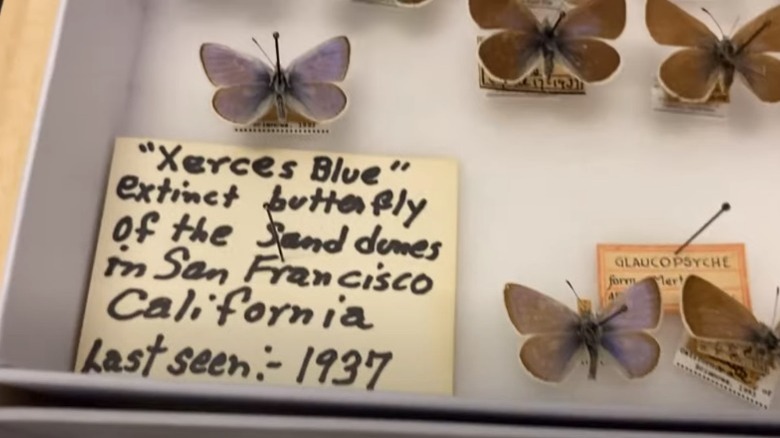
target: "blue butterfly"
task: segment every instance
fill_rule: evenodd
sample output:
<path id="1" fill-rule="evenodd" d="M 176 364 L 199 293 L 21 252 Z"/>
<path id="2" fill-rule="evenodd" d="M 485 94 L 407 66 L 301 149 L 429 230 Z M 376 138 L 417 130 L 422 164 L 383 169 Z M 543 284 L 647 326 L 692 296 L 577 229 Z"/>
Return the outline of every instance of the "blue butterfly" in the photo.
<path id="1" fill-rule="evenodd" d="M 330 121 L 342 114 L 347 105 L 347 95 L 333 82 L 342 82 L 346 76 L 350 60 L 350 42 L 345 36 L 335 37 L 319 45 L 292 62 L 286 70 L 281 67 L 278 42 L 279 34 L 274 32 L 276 51 L 276 62 L 273 68 L 259 59 L 238 52 L 224 45 L 209 43 L 203 44 L 200 51 L 201 62 L 209 79 L 218 89 L 214 95 L 212 103 L 217 114 L 227 121 L 241 125 L 250 125 L 265 115 L 275 106 L 277 118 L 282 124 L 288 120 L 288 109 L 317 123 Z"/>
<path id="2" fill-rule="evenodd" d="M 575 354 L 584 346 L 589 354 L 589 379 L 596 379 L 599 352 L 602 347 L 616 359 L 628 378 L 642 377 L 653 371 L 659 362 L 660 345 L 646 330 L 656 330 L 660 324 L 662 312 L 661 292 L 654 277 L 648 277 L 629 288 L 602 311 L 595 314 L 591 311 L 588 301 L 578 300 L 579 314 L 573 311 L 563 304 L 539 292 L 517 284 L 507 284 L 504 291 L 506 308 L 512 323 L 520 334 L 530 336 L 523 344 L 520 351 L 520 362 L 533 376 L 543 381 L 552 382 L 562 381 L 570 372 Z"/>

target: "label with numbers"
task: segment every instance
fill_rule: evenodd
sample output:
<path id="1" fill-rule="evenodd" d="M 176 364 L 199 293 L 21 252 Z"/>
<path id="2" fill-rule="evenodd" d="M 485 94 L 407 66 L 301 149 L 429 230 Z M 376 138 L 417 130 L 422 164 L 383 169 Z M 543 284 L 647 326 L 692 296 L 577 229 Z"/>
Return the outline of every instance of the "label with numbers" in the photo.
<path id="1" fill-rule="evenodd" d="M 674 364 L 680 368 L 714 386 L 754 405 L 765 409 L 769 408 L 773 399 L 774 391 L 780 377 L 778 370 L 774 370 L 767 373 L 758 373 L 743 366 L 702 353 L 695 340 L 684 334 L 682 342 L 675 355 Z"/>

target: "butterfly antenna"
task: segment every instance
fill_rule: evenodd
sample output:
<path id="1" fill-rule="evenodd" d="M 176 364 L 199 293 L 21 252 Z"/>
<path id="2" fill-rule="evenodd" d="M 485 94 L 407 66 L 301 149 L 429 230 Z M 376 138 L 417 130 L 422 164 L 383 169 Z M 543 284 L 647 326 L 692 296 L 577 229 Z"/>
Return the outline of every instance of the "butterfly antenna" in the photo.
<path id="1" fill-rule="evenodd" d="M 772 327 L 774 327 L 776 320 L 777 307 L 778 303 L 778 299 L 780 296 L 780 286 L 779 286 L 776 291 L 776 295 L 773 313 L 772 323 Z"/>
<path id="2" fill-rule="evenodd" d="M 569 280 L 565 280 L 570 289 L 573 293 L 578 301 L 582 301 L 576 292 L 576 291 Z"/>
<path id="3" fill-rule="evenodd" d="M 725 36 L 726 36 L 718 22 L 714 17 L 706 8 L 702 8 L 703 11 L 708 15 L 709 15 L 713 22 L 714 22 L 721 33 L 722 37 L 725 38 Z"/>
<path id="4" fill-rule="evenodd" d="M 271 65 L 273 62 L 270 57 L 262 47 L 257 40 L 253 37 L 252 40 L 257 46 L 267 59 Z"/>

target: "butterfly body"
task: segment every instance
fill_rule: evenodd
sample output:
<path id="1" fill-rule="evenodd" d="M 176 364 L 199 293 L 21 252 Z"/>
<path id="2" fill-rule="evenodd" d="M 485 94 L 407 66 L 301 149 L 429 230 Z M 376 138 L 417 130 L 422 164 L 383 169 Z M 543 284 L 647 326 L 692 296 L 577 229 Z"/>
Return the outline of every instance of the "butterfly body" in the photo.
<path id="1" fill-rule="evenodd" d="M 728 37 L 724 36 L 712 46 L 712 56 L 716 61 L 719 66 L 719 72 L 718 83 L 722 90 L 729 90 L 733 84 L 737 71 L 737 66 L 743 64 L 742 51 L 746 45 L 738 46 Z"/>
<path id="2" fill-rule="evenodd" d="M 533 377 L 548 382 L 562 381 L 569 373 L 575 354 L 584 348 L 589 356 L 588 379 L 595 379 L 601 350 L 607 351 L 619 364 L 629 378 L 637 378 L 649 374 L 657 365 L 660 354 L 660 347 L 655 339 L 644 331 L 655 329 L 660 324 L 661 312 L 661 297 L 659 288 L 654 278 L 648 278 L 628 289 L 619 300 L 615 301 L 601 312 L 592 312 L 588 301 L 578 300 L 578 313 L 553 299 L 532 289 L 516 284 L 509 284 L 504 288 L 505 304 L 511 321 L 520 334 L 529 336 L 520 348 L 520 361 Z"/>
<path id="3" fill-rule="evenodd" d="M 277 63 L 277 68 L 273 75 L 272 74 L 271 87 L 274 95 L 273 99 L 275 103 L 277 118 L 281 123 L 285 123 L 287 119 L 287 108 L 285 96 L 290 90 L 290 82 L 287 76 L 286 71 L 285 73 Z"/>
<path id="4" fill-rule="evenodd" d="M 588 375 L 589 379 L 596 379 L 599 352 L 599 348 L 603 332 L 601 325 L 593 313 L 589 311 L 580 314 L 581 318 L 579 326 L 577 330 L 579 336 L 588 353 L 589 359 L 589 371 Z"/>
<path id="5" fill-rule="evenodd" d="M 766 325 L 762 323 L 758 323 L 760 324 L 757 328 L 755 335 L 749 342 L 754 343 L 757 350 L 756 354 L 766 354 L 774 352 L 780 353 L 780 341 L 775 333 Z"/>
<path id="6" fill-rule="evenodd" d="M 553 24 L 546 18 L 542 21 L 537 34 L 536 40 L 536 51 L 540 53 L 543 61 L 543 75 L 548 80 L 552 75 L 556 60 L 560 58 L 561 46 L 558 42 L 557 30 L 561 20 L 564 16 L 563 12 L 557 21 Z M 523 54 L 518 54 L 519 59 Z"/>

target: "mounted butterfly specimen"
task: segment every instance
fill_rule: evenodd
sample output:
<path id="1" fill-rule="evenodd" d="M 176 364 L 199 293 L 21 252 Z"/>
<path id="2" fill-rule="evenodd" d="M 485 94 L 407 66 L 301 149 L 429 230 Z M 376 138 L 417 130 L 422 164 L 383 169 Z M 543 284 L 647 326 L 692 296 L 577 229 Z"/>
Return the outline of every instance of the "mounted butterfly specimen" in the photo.
<path id="1" fill-rule="evenodd" d="M 350 43 L 346 36 L 335 37 L 317 46 L 294 61 L 284 70 L 281 65 L 279 47 L 279 33 L 274 33 L 276 52 L 276 61 L 273 68 L 259 59 L 236 51 L 222 44 L 206 43 L 201 46 L 200 55 L 205 72 L 212 84 L 218 88 L 211 103 L 218 115 L 229 122 L 240 125 L 252 124 L 275 108 L 278 121 L 285 124 L 290 110 L 312 121 L 320 123 L 331 121 L 341 115 L 347 107 L 347 95 L 335 83 L 345 80 L 350 61 Z"/>
<path id="2" fill-rule="evenodd" d="M 655 41 L 663 45 L 685 47 L 671 55 L 662 64 L 659 73 L 659 80 L 665 91 L 674 97 L 687 102 L 707 102 L 718 86 L 724 92 L 729 92 L 737 72 L 747 86 L 762 102 L 780 102 L 780 60 L 765 52 L 780 52 L 780 6 L 773 7 L 740 28 L 732 37 L 728 37 L 721 31 L 722 37 L 718 38 L 707 26 L 668 0 L 648 0 L 646 4 L 646 22 L 648 30 Z"/>
<path id="3" fill-rule="evenodd" d="M 690 275 L 686 280 L 683 286 L 681 304 L 681 312 L 686 329 L 695 339 L 726 344 L 731 354 L 727 361 L 761 371 L 774 368 L 780 355 L 780 324 L 773 329 L 757 320 L 750 310 L 724 291 L 701 277 Z"/>
<path id="4" fill-rule="evenodd" d="M 617 39 L 622 33 L 626 23 L 626 0 L 587 0 L 575 2 L 575 7 L 559 12 L 554 20 L 544 19 L 540 21 L 529 8 L 519 0 L 469 0 L 469 6 L 472 18 L 482 29 L 499 30 L 480 42 L 478 53 L 480 62 L 489 75 L 496 79 L 514 83 L 521 81 L 542 62 L 542 73 L 548 80 L 552 74 L 556 61 L 565 66 L 570 73 L 587 83 L 598 83 L 611 78 L 617 71 L 621 63 L 619 52 L 601 39 Z"/>
<path id="5" fill-rule="evenodd" d="M 520 361 L 530 374 L 544 382 L 561 382 L 570 372 L 576 354 L 584 347 L 589 355 L 589 379 L 596 379 L 600 350 L 604 349 L 615 358 L 628 378 L 644 377 L 656 368 L 660 355 L 660 345 L 647 331 L 654 330 L 660 325 L 662 308 L 661 295 L 657 282 L 652 276 L 634 284 L 602 311 L 594 314 L 591 310 L 589 301 L 578 300 L 579 313 L 575 312 L 563 304 L 535 290 L 516 284 L 508 284 L 504 291 L 505 304 L 510 320 L 519 333 L 528 337 L 520 348 Z"/>

